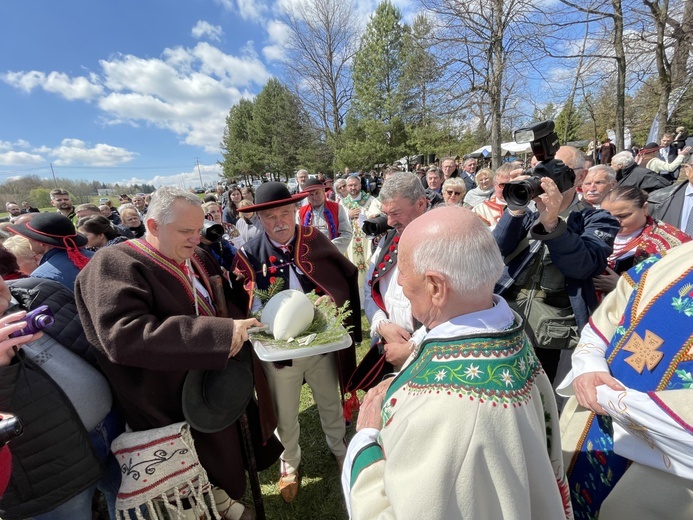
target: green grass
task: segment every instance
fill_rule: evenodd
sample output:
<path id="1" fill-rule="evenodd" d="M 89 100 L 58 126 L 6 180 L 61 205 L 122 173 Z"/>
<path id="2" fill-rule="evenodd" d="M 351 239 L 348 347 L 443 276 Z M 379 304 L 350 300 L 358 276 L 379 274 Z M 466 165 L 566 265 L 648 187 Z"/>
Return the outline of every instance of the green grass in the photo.
<path id="1" fill-rule="evenodd" d="M 275 463 L 272 467 L 260 473 L 260 479 L 267 520 L 346 520 L 348 516 L 345 508 L 341 485 L 341 477 L 335 460 L 327 445 L 321 428 L 318 411 L 308 385 L 304 385 L 301 392 L 299 422 L 301 427 L 300 442 L 302 451 L 301 474 L 301 485 L 297 498 L 290 504 L 285 504 L 280 497 L 277 485 L 279 474 L 279 462 Z M 366 337 L 357 348 L 357 359 L 360 360 L 365 354 L 370 344 L 370 339 Z M 351 425 L 347 427 L 347 441 L 353 437 L 355 430 L 356 416 Z M 362 317 L 364 336 L 368 335 L 369 326 L 364 314 Z M 252 496 L 249 489 L 244 503 L 252 504 Z"/>

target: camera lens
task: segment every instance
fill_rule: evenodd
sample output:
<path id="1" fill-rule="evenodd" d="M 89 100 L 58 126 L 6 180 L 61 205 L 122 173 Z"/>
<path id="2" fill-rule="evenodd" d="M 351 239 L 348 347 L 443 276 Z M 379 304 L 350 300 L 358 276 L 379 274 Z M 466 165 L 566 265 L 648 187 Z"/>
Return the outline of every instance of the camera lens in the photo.
<path id="1" fill-rule="evenodd" d="M 506 184 L 503 190 L 503 196 L 506 202 L 516 207 L 525 207 L 535 198 L 543 193 L 541 186 L 541 177 L 535 176 L 530 177 L 530 178 L 518 181 L 512 181 Z"/>
<path id="2" fill-rule="evenodd" d="M 224 234 L 224 229 L 222 225 L 215 222 L 209 221 L 204 221 L 203 228 L 201 234 L 205 239 L 213 243 L 219 242 Z"/>
<path id="3" fill-rule="evenodd" d="M 45 314 L 39 314 L 34 316 L 32 322 L 33 327 L 37 330 L 42 330 L 50 326 L 55 322 L 55 318 L 51 315 Z"/>

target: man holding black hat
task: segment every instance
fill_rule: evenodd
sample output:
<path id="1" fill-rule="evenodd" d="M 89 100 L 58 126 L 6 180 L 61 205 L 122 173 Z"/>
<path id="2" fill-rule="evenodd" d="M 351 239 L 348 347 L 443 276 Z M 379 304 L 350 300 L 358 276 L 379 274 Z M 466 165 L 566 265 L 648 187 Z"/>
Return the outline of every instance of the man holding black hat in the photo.
<path id="1" fill-rule="evenodd" d="M 231 319 L 245 316 L 245 295 L 240 287 L 235 295 L 223 281 L 220 270 L 207 253 L 198 247 L 204 218 L 201 202 L 195 195 L 175 187 L 162 187 L 154 193 L 147 212 L 145 237 L 115 245 L 108 253 L 97 255 L 78 278 L 75 288 L 77 305 L 87 338 L 94 345 L 98 362 L 112 386 L 127 423 L 134 432 L 157 429 L 187 420 L 191 427 L 200 462 L 209 475 L 217 508 L 225 520 L 251 519 L 249 510 L 236 501 L 244 496 L 246 487 L 245 460 L 252 459 L 253 451 L 244 453 L 237 417 L 224 412 L 231 408 L 244 409 L 253 389 L 246 384 L 252 373 L 252 351 L 247 341 L 247 329 L 259 323 L 254 319 Z M 263 398 L 267 395 L 262 369 L 254 373 L 261 417 L 268 417 L 253 440 L 257 447 L 273 439 L 274 420 L 263 413 Z M 239 377 L 244 384 L 233 384 Z"/>
<path id="2" fill-rule="evenodd" d="M 352 237 L 352 228 L 348 216 L 344 207 L 335 202 L 327 200 L 325 195 L 326 185 L 316 179 L 309 179 L 302 190 L 306 193 L 309 204 L 305 204 L 299 209 L 297 223 L 304 226 L 313 226 L 330 239 L 341 253 L 345 254 Z"/>
<path id="3" fill-rule="evenodd" d="M 75 280 L 81 269 L 85 267 L 93 253 L 82 248 L 88 243 L 85 237 L 77 233 L 73 224 L 68 218 L 57 212 L 55 213 L 39 213 L 29 221 L 8 226 L 8 230 L 28 239 L 33 253 L 41 256 L 38 268 L 31 273 L 32 277 L 51 279 L 60 283 L 73 292 Z"/>
<path id="4" fill-rule="evenodd" d="M 257 212 L 265 232 L 248 241 L 237 254 L 234 272 L 244 277 L 246 289 L 252 298 L 253 289 L 266 290 L 279 279 L 283 280 L 284 288 L 327 295 L 340 307 L 348 300 L 352 313 L 348 320 L 353 341 L 361 342 L 360 311 L 357 268 L 333 246 L 329 239 L 315 228 L 296 225 L 296 203 L 308 195 L 306 191 L 292 196 L 284 183 L 268 182 L 258 188 L 254 206 L 238 208 L 242 212 Z M 298 493 L 300 456 L 298 415 L 301 388 L 304 379 L 310 386 L 319 411 L 323 430 L 329 447 L 340 465 L 346 453 L 344 420 L 337 386 L 344 388 L 355 368 L 355 349 L 353 345 L 332 355 L 332 353 L 274 363 L 262 362 L 271 389 L 277 418 L 277 433 L 285 449 L 281 456 L 280 493 L 286 503 L 293 501 Z M 260 308 L 259 298 L 252 301 L 254 311 Z"/>

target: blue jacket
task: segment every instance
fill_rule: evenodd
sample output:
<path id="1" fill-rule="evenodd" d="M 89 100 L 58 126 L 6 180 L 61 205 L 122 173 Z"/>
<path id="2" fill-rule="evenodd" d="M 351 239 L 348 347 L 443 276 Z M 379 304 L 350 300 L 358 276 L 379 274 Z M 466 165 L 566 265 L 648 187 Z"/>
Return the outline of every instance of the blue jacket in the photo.
<path id="1" fill-rule="evenodd" d="M 589 316 L 598 304 L 592 278 L 602 273 L 606 267 L 608 258 L 612 251 L 613 242 L 620 228 L 618 221 L 609 213 L 603 210 L 585 209 L 578 211 L 571 211 L 566 221 L 560 220 L 556 229 L 546 234 L 542 224 L 538 223 L 539 213 L 526 211 L 523 217 L 514 217 L 506 210 L 492 233 L 505 259 L 514 252 L 525 237 L 543 241 L 547 247 L 552 261 L 565 278 L 566 289 L 576 320 L 579 330 L 588 322 Z M 523 261 L 529 253 L 529 246 L 507 264 L 508 275 L 514 279 L 519 275 Z"/>
<path id="2" fill-rule="evenodd" d="M 60 283 L 74 293 L 75 280 L 80 271 L 70 259 L 66 250 L 58 248 L 53 248 L 42 256 L 39 267 L 31 273 L 31 277 L 47 279 L 55 281 Z M 95 254 L 85 249 L 80 249 L 80 252 L 90 259 Z"/>

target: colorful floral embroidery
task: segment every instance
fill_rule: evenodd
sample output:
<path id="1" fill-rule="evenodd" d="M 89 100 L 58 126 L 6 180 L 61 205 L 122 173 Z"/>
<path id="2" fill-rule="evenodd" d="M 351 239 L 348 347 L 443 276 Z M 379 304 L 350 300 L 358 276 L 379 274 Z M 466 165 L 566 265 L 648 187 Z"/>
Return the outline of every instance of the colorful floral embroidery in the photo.
<path id="1" fill-rule="evenodd" d="M 475 338 L 471 340 L 461 340 L 451 343 L 434 342 L 425 345 L 424 354 L 411 365 L 411 377 L 407 385 L 410 394 L 417 394 L 435 392 L 445 392 L 451 395 L 466 396 L 493 403 L 493 405 L 516 406 L 526 401 L 531 390 L 535 374 L 540 370 L 540 366 L 531 348 L 526 344 L 523 334 L 510 334 L 502 338 Z"/>
<path id="2" fill-rule="evenodd" d="M 693 376 L 691 372 L 680 369 L 675 371 L 675 374 L 680 378 L 682 382 L 681 386 L 682 388 L 693 389 Z"/>
<path id="3" fill-rule="evenodd" d="M 675 310 L 689 317 L 693 317 L 693 284 L 687 283 L 678 290 L 679 297 L 672 298 L 672 305 Z"/>

